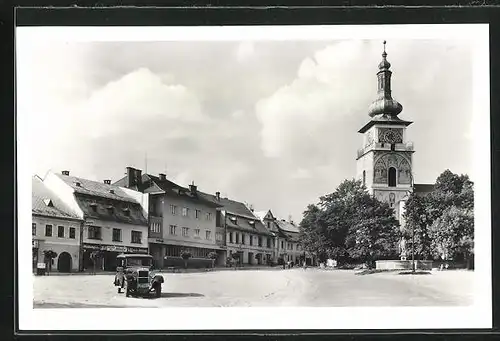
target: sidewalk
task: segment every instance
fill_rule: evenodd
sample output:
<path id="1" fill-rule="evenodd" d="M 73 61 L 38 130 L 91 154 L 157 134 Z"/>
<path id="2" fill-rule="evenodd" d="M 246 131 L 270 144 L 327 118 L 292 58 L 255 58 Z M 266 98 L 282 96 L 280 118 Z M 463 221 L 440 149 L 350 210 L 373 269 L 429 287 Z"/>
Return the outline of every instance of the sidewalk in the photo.
<path id="1" fill-rule="evenodd" d="M 236 268 L 232 267 L 219 267 L 211 268 L 189 269 L 179 269 L 171 270 L 167 269 L 155 270 L 156 272 L 161 273 L 198 273 L 218 271 L 234 271 L 257 270 L 283 270 L 283 268 L 278 266 L 274 267 L 266 266 L 245 266 Z M 98 271 L 94 274 L 88 271 L 82 272 L 61 273 L 56 271 L 48 273 L 44 276 L 61 276 L 84 275 L 113 275 L 117 273 L 113 271 Z M 36 276 L 35 272 L 33 275 Z"/>

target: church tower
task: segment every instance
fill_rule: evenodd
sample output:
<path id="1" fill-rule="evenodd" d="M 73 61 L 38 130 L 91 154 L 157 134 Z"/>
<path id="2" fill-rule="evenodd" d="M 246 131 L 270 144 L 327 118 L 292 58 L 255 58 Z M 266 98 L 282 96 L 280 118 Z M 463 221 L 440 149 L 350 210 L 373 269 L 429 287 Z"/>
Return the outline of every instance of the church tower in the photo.
<path id="1" fill-rule="evenodd" d="M 384 41 L 384 50 L 382 54 L 382 60 L 378 66 L 379 71 L 377 72 L 378 84 L 377 99 L 370 105 L 368 114 L 372 119 L 357 132 L 363 134 L 363 148 L 359 149 L 357 155 L 357 179 L 361 180 L 371 194 L 381 201 L 387 202 L 395 211 L 397 219 L 400 220 L 405 201 L 412 188 L 413 179 L 412 166 L 413 143 L 406 141 L 406 129 L 412 122 L 402 120 L 398 116 L 403 110 L 402 105 L 391 97 L 391 64 L 386 60 L 387 54 L 385 48 L 386 42 Z"/>

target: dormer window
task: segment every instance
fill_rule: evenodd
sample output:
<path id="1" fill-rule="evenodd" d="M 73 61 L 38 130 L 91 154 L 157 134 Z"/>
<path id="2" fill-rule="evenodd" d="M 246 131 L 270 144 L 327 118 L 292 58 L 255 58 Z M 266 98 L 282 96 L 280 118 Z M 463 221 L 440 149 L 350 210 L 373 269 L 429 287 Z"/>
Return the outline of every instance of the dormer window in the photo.
<path id="1" fill-rule="evenodd" d="M 115 194 L 115 190 L 114 189 L 110 189 L 109 192 L 111 194 Z"/>
<path id="2" fill-rule="evenodd" d="M 127 207 L 123 209 L 125 216 L 130 216 L 130 209 Z"/>
<path id="3" fill-rule="evenodd" d="M 53 203 L 52 200 L 47 198 L 48 199 L 45 199 L 43 200 L 46 206 L 51 207 L 53 207 Z"/>
<path id="4" fill-rule="evenodd" d="M 112 205 L 108 205 L 107 208 L 109 214 L 113 214 L 114 210 L 114 207 Z"/>
<path id="5" fill-rule="evenodd" d="M 81 187 L 81 183 L 77 181 L 74 183 L 76 185 L 74 186 Z"/>
<path id="6" fill-rule="evenodd" d="M 90 205 L 89 205 L 93 211 L 94 212 L 98 211 L 97 210 L 97 203 L 93 202 L 94 203 L 90 203 Z"/>
<path id="7" fill-rule="evenodd" d="M 251 225 L 254 225 L 255 223 L 255 221 L 249 221 L 250 226 Z"/>
<path id="8" fill-rule="evenodd" d="M 230 219 L 234 224 L 237 224 L 237 218 L 233 216 L 231 216 Z"/>

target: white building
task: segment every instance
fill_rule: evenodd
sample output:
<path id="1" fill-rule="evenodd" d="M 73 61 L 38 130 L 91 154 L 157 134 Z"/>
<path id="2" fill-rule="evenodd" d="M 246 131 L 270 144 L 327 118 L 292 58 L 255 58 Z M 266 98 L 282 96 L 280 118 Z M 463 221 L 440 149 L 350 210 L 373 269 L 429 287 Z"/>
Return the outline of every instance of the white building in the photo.
<path id="1" fill-rule="evenodd" d="M 148 253 L 148 228 L 147 213 L 143 210 L 139 198 L 133 196 L 121 187 L 111 185 L 111 181 L 98 182 L 81 178 L 70 176 L 68 171 L 63 171 L 61 175 L 49 171 L 43 180 L 44 185 L 52 191 L 71 211 L 75 215 L 83 221 L 81 233 L 80 257 L 82 269 L 90 269 L 94 267 L 91 258 L 92 251 L 99 251 L 101 257 L 96 260 L 97 270 L 115 271 L 116 267 L 116 256 L 120 253 Z"/>
<path id="2" fill-rule="evenodd" d="M 76 214 L 53 192 L 48 189 L 39 177 L 36 176 L 32 178 L 32 240 L 33 262 L 33 269 L 36 269 L 38 263 L 44 263 L 51 262 L 52 271 L 67 272 L 74 272 L 79 270 L 80 231 L 83 221 L 80 217 Z M 57 257 L 51 260 L 45 259 L 44 252 L 50 250 L 56 253 Z"/>

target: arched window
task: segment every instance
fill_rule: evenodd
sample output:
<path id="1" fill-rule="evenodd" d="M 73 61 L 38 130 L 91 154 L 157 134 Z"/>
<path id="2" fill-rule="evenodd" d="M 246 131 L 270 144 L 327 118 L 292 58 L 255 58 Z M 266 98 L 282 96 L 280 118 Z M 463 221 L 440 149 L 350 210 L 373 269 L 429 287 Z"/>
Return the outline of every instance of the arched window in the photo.
<path id="1" fill-rule="evenodd" d="M 363 174 L 363 184 L 365 187 L 366 183 L 366 172 L 364 169 Z"/>
<path id="2" fill-rule="evenodd" d="M 390 167 L 388 173 L 388 181 L 389 187 L 395 187 L 396 185 L 396 170 L 394 167 Z"/>

